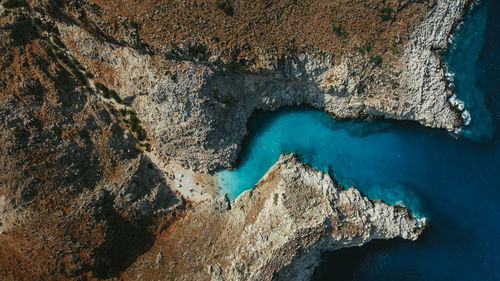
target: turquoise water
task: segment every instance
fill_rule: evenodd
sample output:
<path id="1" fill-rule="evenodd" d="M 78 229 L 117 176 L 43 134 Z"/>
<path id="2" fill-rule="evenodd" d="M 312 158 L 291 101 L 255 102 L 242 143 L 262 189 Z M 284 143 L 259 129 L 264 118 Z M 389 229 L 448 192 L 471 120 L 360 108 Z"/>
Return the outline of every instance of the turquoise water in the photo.
<path id="1" fill-rule="evenodd" d="M 339 183 L 346 187 L 354 186 L 359 188 L 367 195 L 372 198 L 381 198 L 388 203 L 402 203 L 410 208 L 414 213 L 418 214 L 422 211 L 418 198 L 405 183 L 405 175 L 412 167 L 406 164 L 413 156 L 406 140 L 387 131 L 390 125 L 380 122 L 336 121 L 326 114 L 316 110 L 307 108 L 282 109 L 276 113 L 261 113 L 253 117 L 250 122 L 249 127 L 251 134 L 248 139 L 237 169 L 230 171 L 225 170 L 218 173 L 218 180 L 223 192 L 227 193 L 230 199 L 234 199 L 243 191 L 252 187 L 276 161 L 282 153 L 294 152 L 299 154 L 300 158 L 314 167 L 332 174 Z M 378 176 L 390 170 L 390 177 L 384 179 Z"/>
<path id="2" fill-rule="evenodd" d="M 429 217 L 430 225 L 421 238 L 415 242 L 394 241 L 374 243 L 364 247 L 329 253 L 315 275 L 314 280 L 500 280 L 500 215 L 497 207 L 500 202 L 500 135 L 496 129 L 500 123 L 500 59 L 497 54 L 500 50 L 500 1 L 486 1 L 470 13 L 455 38 L 455 46 L 448 51 L 445 58 L 450 71 L 455 73 L 454 82 L 458 98 L 464 101 L 472 119 L 459 138 L 441 130 L 428 129 L 410 122 L 383 122 L 337 121 L 316 110 L 308 108 L 288 108 L 275 112 L 261 112 L 254 115 L 249 122 L 249 136 L 245 143 L 237 169 L 230 171 L 218 171 L 217 177 L 222 189 L 232 199 L 253 186 L 275 162 L 281 153 L 297 152 L 305 163 L 332 174 L 344 187 L 354 186 L 372 199 L 380 198 L 389 203 L 404 203 L 415 215 Z"/>

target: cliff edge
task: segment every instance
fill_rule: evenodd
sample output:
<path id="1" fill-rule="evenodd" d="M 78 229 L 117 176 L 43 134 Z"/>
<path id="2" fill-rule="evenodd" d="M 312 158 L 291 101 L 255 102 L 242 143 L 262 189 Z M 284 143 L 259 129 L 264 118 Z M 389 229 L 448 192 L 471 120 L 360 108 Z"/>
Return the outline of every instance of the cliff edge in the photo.
<path id="1" fill-rule="evenodd" d="M 2 0 L 0 7 L 0 169 L 0 279 L 10 280 L 114 278 L 127 275 L 130 279 L 169 279 L 303 279 L 309 277 L 322 251 L 360 245 L 372 239 L 402 238 L 415 240 L 426 222 L 413 219 L 404 208 L 370 201 L 354 189 L 342 190 L 325 174 L 304 165 L 292 155 L 283 156 L 258 184 L 231 203 L 219 196 L 211 173 L 218 168 L 235 166 L 251 113 L 257 110 L 275 110 L 284 106 L 309 105 L 338 118 L 383 118 L 414 121 L 430 127 L 452 130 L 462 126 L 462 109 L 450 99 L 453 91 L 448 88 L 438 51 L 447 47 L 449 37 L 470 2 L 465 0 L 311 1 L 275 1 L 39 0 Z"/>
<path id="2" fill-rule="evenodd" d="M 281 157 L 252 190 L 245 191 L 233 202 L 228 202 L 223 196 L 191 206 L 183 218 L 170 225 L 168 229 L 161 233 L 147 254 L 141 256 L 124 272 L 127 278 L 135 280 L 152 280 L 160 278 L 174 280 L 308 280 L 319 262 L 321 252 L 362 245 L 373 239 L 389 239 L 398 237 L 415 241 L 426 226 L 426 219 L 414 219 L 404 207 L 388 205 L 380 201 L 371 201 L 353 188 L 345 190 L 335 184 L 329 175 L 314 169 L 301 162 L 293 153 Z"/>

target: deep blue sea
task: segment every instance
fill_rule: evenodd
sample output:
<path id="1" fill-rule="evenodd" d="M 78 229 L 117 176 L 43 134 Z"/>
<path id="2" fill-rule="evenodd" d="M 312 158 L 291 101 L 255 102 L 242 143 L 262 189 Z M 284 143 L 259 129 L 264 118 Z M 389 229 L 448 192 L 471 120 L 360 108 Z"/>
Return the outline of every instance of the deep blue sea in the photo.
<path id="1" fill-rule="evenodd" d="M 389 203 L 403 203 L 417 216 L 429 218 L 430 224 L 420 239 L 414 242 L 399 240 L 375 241 L 363 246 L 325 254 L 323 262 L 315 273 L 313 280 L 500 280 L 500 213 L 498 209 L 500 201 L 500 132 L 500 125 L 500 7 L 500 0 L 485 1 L 472 9 L 454 37 L 452 46 L 443 55 L 449 72 L 453 74 L 456 96 L 463 101 L 472 118 L 471 122 L 458 137 L 442 130 L 425 128 L 412 122 L 366 121 L 337 121 L 322 112 L 308 108 L 287 108 L 274 112 L 255 113 L 248 124 L 249 132 L 237 168 L 231 171 L 223 170 L 216 174 L 223 192 L 233 199 L 256 183 L 283 153 L 296 152 L 305 162 L 332 175 L 345 187 L 354 186 L 372 199 L 380 198 Z"/>

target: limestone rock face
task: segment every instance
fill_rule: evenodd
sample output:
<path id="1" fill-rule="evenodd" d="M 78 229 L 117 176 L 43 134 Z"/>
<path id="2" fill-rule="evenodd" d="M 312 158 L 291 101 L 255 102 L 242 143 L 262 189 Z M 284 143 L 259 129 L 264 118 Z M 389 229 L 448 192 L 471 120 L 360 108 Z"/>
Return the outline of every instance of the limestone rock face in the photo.
<path id="1" fill-rule="evenodd" d="M 250 115 L 257 110 L 275 110 L 283 106 L 309 105 L 339 118 L 384 118 L 415 121 L 427 126 L 452 130 L 462 125 L 461 111 L 446 84 L 443 65 L 436 51 L 447 47 L 448 37 L 470 1 L 464 0 L 437 0 L 431 1 L 393 0 L 384 2 L 391 6 L 389 20 L 381 18 L 379 1 L 325 0 L 231 1 L 231 16 L 209 1 L 137 1 L 107 0 L 27 0 L 25 5 L 10 9 L 0 5 L 0 222 L 0 280 L 26 280 L 110 278 L 123 274 L 138 280 L 294 280 L 308 279 L 319 260 L 320 252 L 360 245 L 374 239 L 401 238 L 415 240 L 426 223 L 411 217 L 405 208 L 368 200 L 354 189 L 341 190 L 329 176 L 303 164 L 293 155 L 283 156 L 254 189 L 245 192 L 235 202 L 206 193 L 216 189 L 210 171 L 235 165 Z M 182 196 L 181 191 L 203 193 L 196 202 Z M 144 131 L 138 135 L 138 123 Z"/>
<path id="2" fill-rule="evenodd" d="M 71 51 L 85 65 L 96 72 L 97 80 L 106 81 L 124 98 L 131 100 L 141 120 L 145 122 L 154 139 L 154 147 L 163 157 L 176 160 L 196 170 L 210 172 L 222 167 L 231 167 L 236 161 L 243 139 L 247 133 L 246 123 L 254 110 L 275 110 L 284 106 L 307 105 L 320 109 L 338 118 L 382 118 L 416 121 L 426 126 L 453 130 L 462 125 L 461 111 L 448 100 L 453 93 L 447 87 L 444 68 L 436 51 L 446 48 L 449 34 L 463 15 L 468 1 L 437 0 L 424 6 L 428 10 L 410 31 L 394 31 L 391 37 L 382 33 L 378 39 L 386 44 L 383 49 L 335 53 L 305 51 L 292 54 L 284 53 L 280 59 L 263 54 L 250 64 L 223 64 L 223 56 L 215 52 L 199 58 L 194 58 L 178 49 L 175 57 L 170 49 L 159 49 L 156 53 L 134 48 L 132 43 L 119 45 L 99 39 L 77 22 L 58 22 L 62 39 Z M 359 42 L 348 47 L 357 50 L 369 40 Z"/>
<path id="3" fill-rule="evenodd" d="M 151 251 L 138 260 L 127 272 L 128 277 L 133 278 L 160 276 L 170 280 L 272 280 L 308 280 L 319 261 L 320 253 L 347 247 L 359 246 L 373 239 L 389 239 L 397 237 L 412 240 L 416 240 L 426 225 L 426 219 L 414 219 L 405 208 L 386 204 L 380 201 L 371 201 L 353 188 L 345 190 L 335 184 L 329 175 L 305 165 L 292 153 L 281 157 L 252 190 L 248 190 L 230 204 L 223 197 L 202 203 L 187 213 L 183 219 L 173 224 L 169 232 L 162 238 L 157 240 Z M 155 261 L 160 253 L 163 257 L 153 268 L 148 261 Z"/>
<path id="4" fill-rule="evenodd" d="M 419 24 L 406 47 L 400 62 L 406 67 L 401 74 L 402 81 L 407 89 L 406 102 L 413 104 L 420 104 L 411 111 L 412 118 L 428 126 L 442 127 L 452 129 L 457 125 L 457 113 L 464 110 L 456 109 L 456 103 L 452 106 L 450 106 L 449 98 L 453 95 L 451 91 L 447 86 L 442 60 L 437 51 L 446 49 L 448 46 L 449 35 L 464 15 L 466 4 L 471 1 L 463 0 L 459 0 L 455 1 L 437 1 L 435 7 L 425 20 Z M 455 109 L 450 111 L 451 107 Z"/>

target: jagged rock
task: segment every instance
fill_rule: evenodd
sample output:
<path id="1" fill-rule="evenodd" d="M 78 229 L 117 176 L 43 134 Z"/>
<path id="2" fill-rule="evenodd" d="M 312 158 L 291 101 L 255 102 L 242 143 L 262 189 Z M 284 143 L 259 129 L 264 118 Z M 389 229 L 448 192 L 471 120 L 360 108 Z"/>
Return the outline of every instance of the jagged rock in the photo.
<path id="1" fill-rule="evenodd" d="M 416 240 L 426 225 L 426 219 L 414 219 L 405 208 L 386 204 L 380 201 L 370 201 L 353 188 L 345 190 L 335 184 L 329 175 L 314 169 L 299 161 L 295 154 L 283 155 L 254 188 L 243 193 L 231 204 L 221 197 L 201 203 L 186 212 L 185 217 L 172 225 L 167 233 L 157 240 L 151 250 L 144 258 L 148 260 L 156 260 L 158 265 L 153 268 L 139 260 L 126 272 L 132 280 L 138 271 L 144 276 L 159 276 L 171 280 L 272 280 L 307 280 L 319 262 L 320 253 L 347 247 L 359 246 L 373 239 L 389 239 L 397 237 L 412 240 Z"/>
<path id="2" fill-rule="evenodd" d="M 130 1 L 126 8 L 112 0 L 103 8 L 88 0 L 27 0 L 28 7 L 0 10 L 0 209 L 0 257 L 0 278 L 5 280 L 111 278 L 124 270 L 129 279 L 212 280 L 275 280 L 307 279 L 318 262 L 320 252 L 364 244 L 370 240 L 398 237 L 415 240 L 426 222 L 412 218 L 404 208 L 368 200 L 354 189 L 342 190 L 327 175 L 300 163 L 295 156 L 283 156 L 254 189 L 247 191 L 232 203 L 220 195 L 201 202 L 184 201 L 173 194 L 174 164 L 183 168 L 186 178 L 197 175 L 190 168 L 205 172 L 234 165 L 246 133 L 246 122 L 255 110 L 274 110 L 287 105 L 310 105 L 339 118 L 386 118 L 417 121 L 427 126 L 451 130 L 461 125 L 460 101 L 450 100 L 442 64 L 436 50 L 446 48 L 449 34 L 462 16 L 469 0 L 393 1 L 395 17 L 388 21 L 380 20 L 378 1 L 235 1 L 233 15 L 222 13 L 214 6 L 203 6 L 198 1 L 170 2 L 159 5 L 154 0 Z M 141 147 L 114 106 L 90 88 L 94 82 L 104 83 L 134 110 L 145 127 L 154 149 L 152 153 Z M 60 55 L 71 55 L 93 78 L 93 82 L 81 81 Z M 123 19 L 136 22 L 127 31 Z M 56 45 L 65 45 L 66 49 L 58 54 Z M 248 16 L 245 11 L 257 13 L 260 17 Z"/>
<path id="3" fill-rule="evenodd" d="M 73 42 L 67 45 L 91 65 L 105 65 L 115 73 L 113 77 L 114 85 L 124 97 L 136 96 L 132 104 L 137 108 L 140 119 L 146 123 L 155 140 L 154 146 L 163 156 L 187 164 L 195 170 L 210 172 L 222 167 L 231 167 L 236 161 L 246 130 L 246 122 L 255 110 L 275 110 L 281 107 L 304 104 L 320 109 L 338 118 L 385 118 L 416 121 L 426 126 L 451 130 L 458 128 L 462 124 L 461 111 L 448 100 L 452 94 L 446 84 L 445 71 L 436 50 L 446 48 L 448 36 L 461 17 L 468 1 L 464 0 L 456 1 L 438 0 L 424 18 L 407 37 L 400 56 L 382 53 L 387 65 L 383 67 L 374 67 L 367 58 L 355 52 L 338 56 L 332 54 L 300 53 L 275 60 L 271 57 L 262 56 L 249 70 L 202 61 L 182 59 L 165 59 L 161 54 L 149 55 L 130 47 L 118 47 L 107 42 L 100 42 L 92 34 L 72 23 L 59 23 L 64 40 Z M 159 71 L 167 66 L 171 69 L 165 75 Z M 104 78 L 111 74 L 103 73 Z"/>

